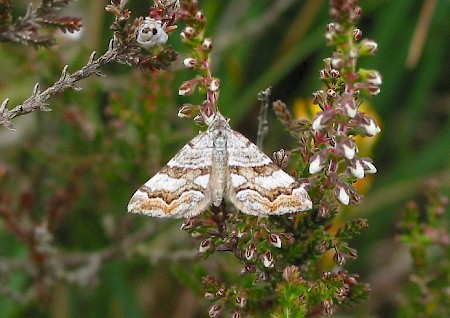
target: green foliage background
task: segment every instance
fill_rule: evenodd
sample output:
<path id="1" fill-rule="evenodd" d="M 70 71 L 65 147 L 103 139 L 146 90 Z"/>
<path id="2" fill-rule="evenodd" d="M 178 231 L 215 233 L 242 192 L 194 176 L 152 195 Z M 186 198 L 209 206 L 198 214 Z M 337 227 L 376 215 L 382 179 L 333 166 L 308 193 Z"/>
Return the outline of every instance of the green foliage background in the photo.
<path id="1" fill-rule="evenodd" d="M 86 260 L 93 260 L 100 255 L 103 263 L 83 284 L 56 283 L 46 301 L 19 304 L 6 297 L 0 297 L 0 317 L 204 317 L 207 306 L 201 298 L 200 277 L 208 271 L 223 275 L 234 275 L 238 266 L 225 255 L 217 255 L 205 261 L 195 258 L 196 242 L 179 229 L 180 220 L 159 220 L 126 214 L 126 205 L 133 192 L 162 166 L 198 129 L 192 122 L 176 118 L 177 110 L 183 103 L 196 101 L 177 96 L 178 86 L 191 75 L 177 63 L 170 71 L 150 74 L 116 64 L 103 69 L 106 78 L 89 78 L 80 83 L 83 92 L 67 92 L 50 100 L 51 113 L 35 113 L 15 119 L 16 133 L 0 128 L 0 176 L 1 204 L 10 201 L 20 224 L 27 230 L 50 219 L 54 235 L 51 245 L 76 269 Z M 374 315 L 386 317 L 400 316 L 398 302 L 405 291 L 410 265 L 408 250 L 395 240 L 402 207 L 407 200 L 417 197 L 428 178 L 439 179 L 445 193 L 450 194 L 450 41 L 450 1 L 436 0 L 423 48 L 415 47 L 420 53 L 417 64 L 408 66 L 406 62 L 416 27 L 420 24 L 421 10 L 428 1 L 362 0 L 363 17 L 359 26 L 364 35 L 378 42 L 378 52 L 374 57 L 361 61 L 363 67 L 377 69 L 383 76 L 382 92 L 370 102 L 381 118 L 382 134 L 373 151 L 378 172 L 360 207 L 343 210 L 344 216 L 368 218 L 370 229 L 355 241 L 360 257 L 348 266 L 372 286 L 373 291 L 369 300 L 351 313 L 339 313 L 350 317 Z M 282 100 L 291 106 L 297 98 L 309 98 L 312 92 L 320 88 L 318 72 L 322 66 L 322 59 L 331 55 L 323 36 L 329 19 L 327 2 L 314 0 L 295 2 L 272 23 L 270 18 L 276 16 L 274 0 L 247 1 L 199 1 L 207 20 L 207 29 L 214 41 L 213 61 L 215 76 L 221 79 L 220 105 L 222 113 L 230 118 L 232 126 L 254 140 L 256 135 L 258 106 L 256 95 L 262 89 L 273 86 L 272 98 Z M 92 50 L 105 51 L 111 36 L 109 26 L 113 18 L 103 10 L 108 1 L 80 1 L 66 12 L 83 17 L 84 30 L 77 39 L 60 34 L 57 46 L 47 51 L 8 43 L 0 43 L 0 99 L 11 97 L 10 105 L 15 105 L 28 98 L 36 81 L 46 88 L 54 82 L 65 64 L 73 71 L 83 66 Z M 30 258 L 27 241 L 11 231 L 8 222 L 0 222 L 0 262 L 14 260 L 18 270 L 5 269 L 10 275 L 1 285 L 10 285 L 20 300 L 29 290 L 42 289 L 50 282 L 36 282 L 20 268 Z M 265 142 L 266 154 L 282 147 L 296 147 L 271 114 L 269 135 Z M 136 17 L 148 13 L 149 1 L 130 1 L 130 8 Z M 180 62 L 185 51 L 176 35 L 180 30 L 173 32 L 169 40 L 180 54 Z M 28 1 L 15 1 L 16 15 L 23 15 Z"/>

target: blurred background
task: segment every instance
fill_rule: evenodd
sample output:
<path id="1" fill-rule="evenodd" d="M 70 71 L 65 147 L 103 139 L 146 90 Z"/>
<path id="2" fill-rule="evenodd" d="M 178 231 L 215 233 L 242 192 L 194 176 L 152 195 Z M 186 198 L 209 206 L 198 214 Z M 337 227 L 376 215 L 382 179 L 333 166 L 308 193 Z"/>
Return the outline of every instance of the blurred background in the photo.
<path id="1" fill-rule="evenodd" d="M 17 132 L 0 127 L 0 293 L 0 317 L 206 317 L 207 303 L 202 299 L 201 278 L 208 271 L 234 276 L 235 261 L 223 254 L 204 260 L 196 257 L 196 242 L 180 229 L 181 220 L 162 220 L 127 214 L 126 205 L 136 189 L 161 168 L 199 129 L 194 122 L 176 117 L 182 103 L 201 101 L 200 97 L 178 97 L 178 85 L 194 75 L 180 66 L 188 53 L 179 40 L 180 25 L 168 40 L 179 53 L 179 60 L 167 71 L 149 73 L 114 63 L 102 69 L 106 77 L 92 77 L 77 83 L 84 89 L 80 92 L 68 91 L 49 100 L 52 112 L 37 112 L 14 119 Z M 379 135 L 359 142 L 360 154 L 373 158 L 379 173 L 357 185 L 364 196 L 361 206 L 343 209 L 339 219 L 360 217 L 369 219 L 369 229 L 354 241 L 360 257 L 346 266 L 350 271 L 360 274 L 361 280 L 370 283 L 373 291 L 368 301 L 347 312 L 338 312 L 343 317 L 398 317 L 411 269 L 409 250 L 398 241 L 398 226 L 405 204 L 411 200 L 421 201 L 431 179 L 445 195 L 450 193 L 450 75 L 450 2 L 445 0 L 396 1 L 380 0 L 361 0 L 363 14 L 359 26 L 364 36 L 379 43 L 376 56 L 359 60 L 359 67 L 378 70 L 383 76 L 382 93 L 362 105 L 364 111 L 377 118 L 383 132 Z M 231 119 L 231 126 L 255 142 L 259 107 L 256 96 L 260 90 L 272 86 L 272 100 L 283 100 L 297 117 L 309 119 L 316 110 L 311 103 L 311 93 L 321 88 L 319 73 L 325 58 L 332 54 L 324 38 L 326 25 L 330 22 L 327 0 L 314 0 L 199 1 L 207 20 L 207 32 L 213 39 L 213 74 L 221 80 L 220 107 L 223 114 Z M 112 35 L 109 27 L 114 18 L 103 9 L 110 2 L 78 0 L 63 13 L 82 18 L 83 30 L 73 34 L 57 33 L 57 44 L 49 50 L 32 48 L 15 43 L 0 43 L 0 100 L 10 97 L 10 109 L 29 97 L 36 81 L 44 88 L 54 84 L 65 64 L 71 73 L 84 65 L 92 51 L 105 52 Z M 281 148 L 295 148 L 295 142 L 270 112 L 269 133 L 263 150 L 268 154 Z M 133 17 L 146 16 L 152 1 L 128 1 Z M 13 1 L 15 17 L 24 16 L 29 1 Z M 36 245 L 47 258 L 44 263 L 37 259 Z"/>

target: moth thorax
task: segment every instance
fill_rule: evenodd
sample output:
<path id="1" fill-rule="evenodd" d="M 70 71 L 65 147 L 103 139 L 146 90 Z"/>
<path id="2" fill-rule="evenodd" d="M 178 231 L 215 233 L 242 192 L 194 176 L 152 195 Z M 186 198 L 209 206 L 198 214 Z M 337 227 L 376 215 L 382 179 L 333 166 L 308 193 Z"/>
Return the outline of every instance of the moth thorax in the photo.
<path id="1" fill-rule="evenodd" d="M 225 153 L 226 149 L 227 141 L 225 136 L 223 132 L 220 130 L 216 130 L 218 131 L 214 131 L 214 136 L 213 143 L 214 149 L 218 150 L 219 151 L 224 151 Z"/>

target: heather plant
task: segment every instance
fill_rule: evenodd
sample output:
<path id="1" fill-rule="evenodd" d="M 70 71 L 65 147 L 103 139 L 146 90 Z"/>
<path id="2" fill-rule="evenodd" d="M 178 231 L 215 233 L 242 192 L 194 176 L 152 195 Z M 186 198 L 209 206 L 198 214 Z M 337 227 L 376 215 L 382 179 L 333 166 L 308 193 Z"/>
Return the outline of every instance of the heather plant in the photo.
<path id="1" fill-rule="evenodd" d="M 383 115 L 383 134 L 389 142 L 406 137 L 391 130 L 399 108 L 387 111 L 386 95 L 379 94 L 383 70 L 383 91 L 394 97 L 398 83 L 387 85 L 397 74 L 389 61 L 376 64 L 384 46 L 362 35 L 367 23 L 360 27 L 361 17 L 375 8 L 373 4 L 364 12 L 355 0 L 332 0 L 315 33 L 303 40 L 295 31 L 302 30 L 312 21 L 302 13 L 291 26 L 287 22 L 293 16 L 286 11 L 295 1 L 231 3 L 229 12 L 215 11 L 213 2 L 190 0 L 158 0 L 151 4 L 114 0 L 106 8 L 111 28 L 102 31 L 110 41 L 101 54 L 80 49 L 71 55 L 57 31 L 74 32 L 84 28 L 74 11 L 64 11 L 75 4 L 71 1 L 43 1 L 36 6 L 28 6 L 23 18 L 16 15 L 12 1 L 0 1 L 0 44 L 15 54 L 1 54 L 14 65 L 3 71 L 19 78 L 37 74 L 40 84 L 27 84 L 32 96 L 26 97 L 21 90 L 22 102 L 8 90 L 0 107 L 0 125 L 16 131 L 9 134 L 29 133 L 11 148 L 5 143 L 0 156 L 0 286 L 2 314 L 13 317 L 36 315 L 158 317 L 294 317 L 336 315 L 386 314 L 386 301 L 378 301 L 376 309 L 365 309 L 371 288 L 380 282 L 378 272 L 391 271 L 388 263 L 370 267 L 376 260 L 368 226 L 383 234 L 395 223 L 400 241 L 411 248 L 413 275 L 398 284 L 398 296 L 387 305 L 397 307 L 384 316 L 447 316 L 448 263 L 445 196 L 439 194 L 437 183 L 421 183 L 419 187 L 399 185 L 391 187 L 381 185 L 389 178 L 400 178 L 409 165 L 413 175 L 439 167 L 429 155 L 430 151 L 445 159 L 445 136 L 433 139 L 422 156 L 408 156 L 408 161 L 399 159 L 407 150 L 382 141 L 381 152 L 389 155 L 360 156 L 359 145 L 380 135 L 380 123 L 361 109 L 372 106 Z M 313 202 L 312 210 L 281 216 L 251 216 L 241 213 L 230 202 L 208 209 L 198 216 L 181 221 L 159 220 L 126 213 L 126 205 L 134 190 L 160 169 L 165 162 L 205 124 L 202 114 L 220 111 L 234 129 L 247 133 L 255 127 L 257 145 L 264 150 L 275 145 L 273 161 L 305 186 Z M 295 64 L 308 59 L 317 61 L 306 82 L 279 99 L 280 86 L 264 89 L 281 81 L 281 76 L 299 76 Z M 291 95 L 312 95 L 313 104 L 320 109 L 309 120 L 293 114 Z M 386 204 L 413 195 L 419 189 L 425 189 L 425 201 L 409 203 L 396 223 Z M 260 36 L 280 51 L 272 51 L 273 62 L 253 63 L 260 44 L 249 43 Z M 361 191 L 360 183 L 370 184 L 379 166 L 392 172 L 375 186 L 375 195 Z M 244 8 L 251 5 L 257 17 L 241 28 L 232 29 Z M 313 17 L 320 1 L 310 1 L 302 9 Z M 444 8 L 437 11 L 437 22 L 447 21 Z M 385 23 L 376 39 L 386 40 Z M 223 59 L 226 48 L 231 47 L 232 59 Z M 262 64 L 264 74 L 251 81 Z M 382 260 L 399 251 L 387 249 Z M 445 172 L 435 178 L 445 185 Z M 398 3 L 396 11 L 398 20 L 403 9 Z M 443 61 L 436 55 L 428 63 Z M 249 107 L 259 99 L 258 110 Z M 249 70 L 237 64 L 237 56 Z M 251 113 L 244 126 L 242 116 Z M 395 158 L 400 160 L 397 166 L 392 166 Z M 382 287 L 388 296 L 391 288 Z M 321 55 L 313 50 L 323 47 Z M 8 81 L 1 77 L 0 87 Z"/>

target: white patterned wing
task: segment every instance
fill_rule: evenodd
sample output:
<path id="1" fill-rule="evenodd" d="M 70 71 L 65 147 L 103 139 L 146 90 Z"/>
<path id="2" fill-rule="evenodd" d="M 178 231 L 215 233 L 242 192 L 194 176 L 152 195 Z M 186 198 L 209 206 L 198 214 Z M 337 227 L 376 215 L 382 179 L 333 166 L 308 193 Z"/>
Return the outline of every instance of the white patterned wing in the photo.
<path id="1" fill-rule="evenodd" d="M 238 209 L 247 214 L 254 215 L 278 215 L 308 210 L 312 208 L 312 203 L 305 189 L 298 184 L 293 178 L 281 169 L 266 155 L 254 144 L 245 137 L 239 133 L 229 129 L 227 142 L 229 173 L 229 177 L 227 191 L 227 197 Z"/>
<path id="2" fill-rule="evenodd" d="M 209 186 L 211 168 L 212 148 L 213 141 L 208 133 L 204 132 L 198 135 L 187 144 L 168 162 L 166 166 L 135 192 L 128 205 L 128 212 L 144 214 L 155 217 L 171 217 L 175 218 L 190 217 L 197 215 L 205 210 L 211 202 L 211 196 Z"/>

